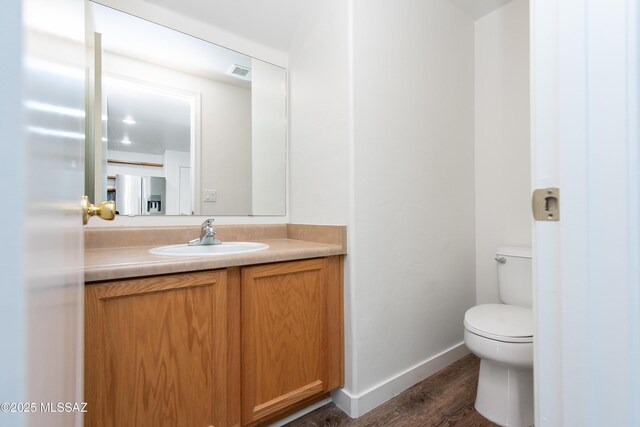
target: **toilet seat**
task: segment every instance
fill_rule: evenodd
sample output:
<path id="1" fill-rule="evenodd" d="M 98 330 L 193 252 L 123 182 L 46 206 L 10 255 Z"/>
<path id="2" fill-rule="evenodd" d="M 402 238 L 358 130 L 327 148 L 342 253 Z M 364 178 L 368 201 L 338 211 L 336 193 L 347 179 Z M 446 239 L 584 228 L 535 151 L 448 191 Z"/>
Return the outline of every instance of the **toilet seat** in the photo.
<path id="1" fill-rule="evenodd" d="M 475 334 L 486 338 L 498 341 L 516 343 L 529 343 L 533 342 L 533 313 L 531 309 L 523 307 L 501 304 L 483 304 L 471 308 L 465 314 L 464 325 L 466 329 Z"/>

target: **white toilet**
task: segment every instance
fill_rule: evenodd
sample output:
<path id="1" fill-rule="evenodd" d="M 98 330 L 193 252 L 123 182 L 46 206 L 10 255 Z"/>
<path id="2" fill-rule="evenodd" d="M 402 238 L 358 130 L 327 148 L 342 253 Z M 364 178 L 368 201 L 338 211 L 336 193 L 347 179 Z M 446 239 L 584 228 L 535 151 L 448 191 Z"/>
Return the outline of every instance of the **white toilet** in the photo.
<path id="1" fill-rule="evenodd" d="M 470 351 L 481 358 L 481 362 L 475 406 L 476 410 L 486 418 L 502 426 L 528 427 L 534 425 L 533 370 L 533 333 L 531 249 L 519 247 L 500 247 L 496 252 L 497 274 L 500 299 L 504 304 L 486 304 L 475 306 L 466 312 L 464 322 L 464 334 L 465 342 Z"/>

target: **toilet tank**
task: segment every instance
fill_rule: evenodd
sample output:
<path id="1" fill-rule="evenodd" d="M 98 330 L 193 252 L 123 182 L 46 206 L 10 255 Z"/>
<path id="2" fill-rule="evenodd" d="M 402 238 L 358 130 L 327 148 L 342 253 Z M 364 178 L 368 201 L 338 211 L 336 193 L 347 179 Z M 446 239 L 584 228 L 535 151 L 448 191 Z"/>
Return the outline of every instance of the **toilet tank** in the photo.
<path id="1" fill-rule="evenodd" d="M 497 262 L 497 275 L 500 299 L 503 303 L 513 305 L 532 308 L 533 291 L 532 286 L 532 273 L 531 248 L 525 247 L 499 247 L 496 252 L 496 259 L 504 258 L 505 263 Z"/>

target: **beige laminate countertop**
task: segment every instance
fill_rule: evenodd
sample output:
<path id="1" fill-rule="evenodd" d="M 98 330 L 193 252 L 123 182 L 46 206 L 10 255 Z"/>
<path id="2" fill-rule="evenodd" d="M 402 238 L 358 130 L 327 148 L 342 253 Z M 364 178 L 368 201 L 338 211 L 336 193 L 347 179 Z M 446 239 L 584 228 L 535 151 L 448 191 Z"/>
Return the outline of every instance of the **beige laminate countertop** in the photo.
<path id="1" fill-rule="evenodd" d="M 274 238 L 270 239 L 253 239 L 251 241 L 268 244 L 269 248 L 261 251 L 239 254 L 193 257 L 159 256 L 150 254 L 149 250 L 160 245 L 154 245 L 96 248 L 85 249 L 85 283 L 136 277 L 195 271 L 294 260 L 346 254 L 346 245 L 285 238 Z"/>

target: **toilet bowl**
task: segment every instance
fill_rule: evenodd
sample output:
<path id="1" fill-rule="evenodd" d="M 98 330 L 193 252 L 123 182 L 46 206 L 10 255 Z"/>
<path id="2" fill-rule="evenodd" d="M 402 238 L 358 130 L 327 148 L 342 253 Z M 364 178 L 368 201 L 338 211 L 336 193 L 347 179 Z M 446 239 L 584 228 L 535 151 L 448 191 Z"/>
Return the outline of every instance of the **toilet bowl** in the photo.
<path id="1" fill-rule="evenodd" d="M 487 304 L 474 307 L 468 311 L 465 317 L 464 339 L 469 350 L 480 358 L 481 362 L 475 406 L 476 410 L 486 418 L 502 426 L 528 427 L 534 423 L 533 402 L 533 359 L 532 314 L 530 309 L 514 306 L 495 304 Z M 530 318 L 528 333 L 526 326 L 518 328 L 513 326 L 523 323 L 523 318 Z"/>
<path id="2" fill-rule="evenodd" d="M 534 425 L 533 368 L 533 313 L 531 307 L 532 292 L 531 283 L 531 257 L 529 248 L 512 248 L 504 247 L 497 250 L 499 294 L 504 304 L 485 304 L 472 307 L 466 312 L 464 322 L 464 339 L 469 350 L 481 359 L 475 408 L 481 415 L 499 425 L 513 427 L 528 427 Z"/>

